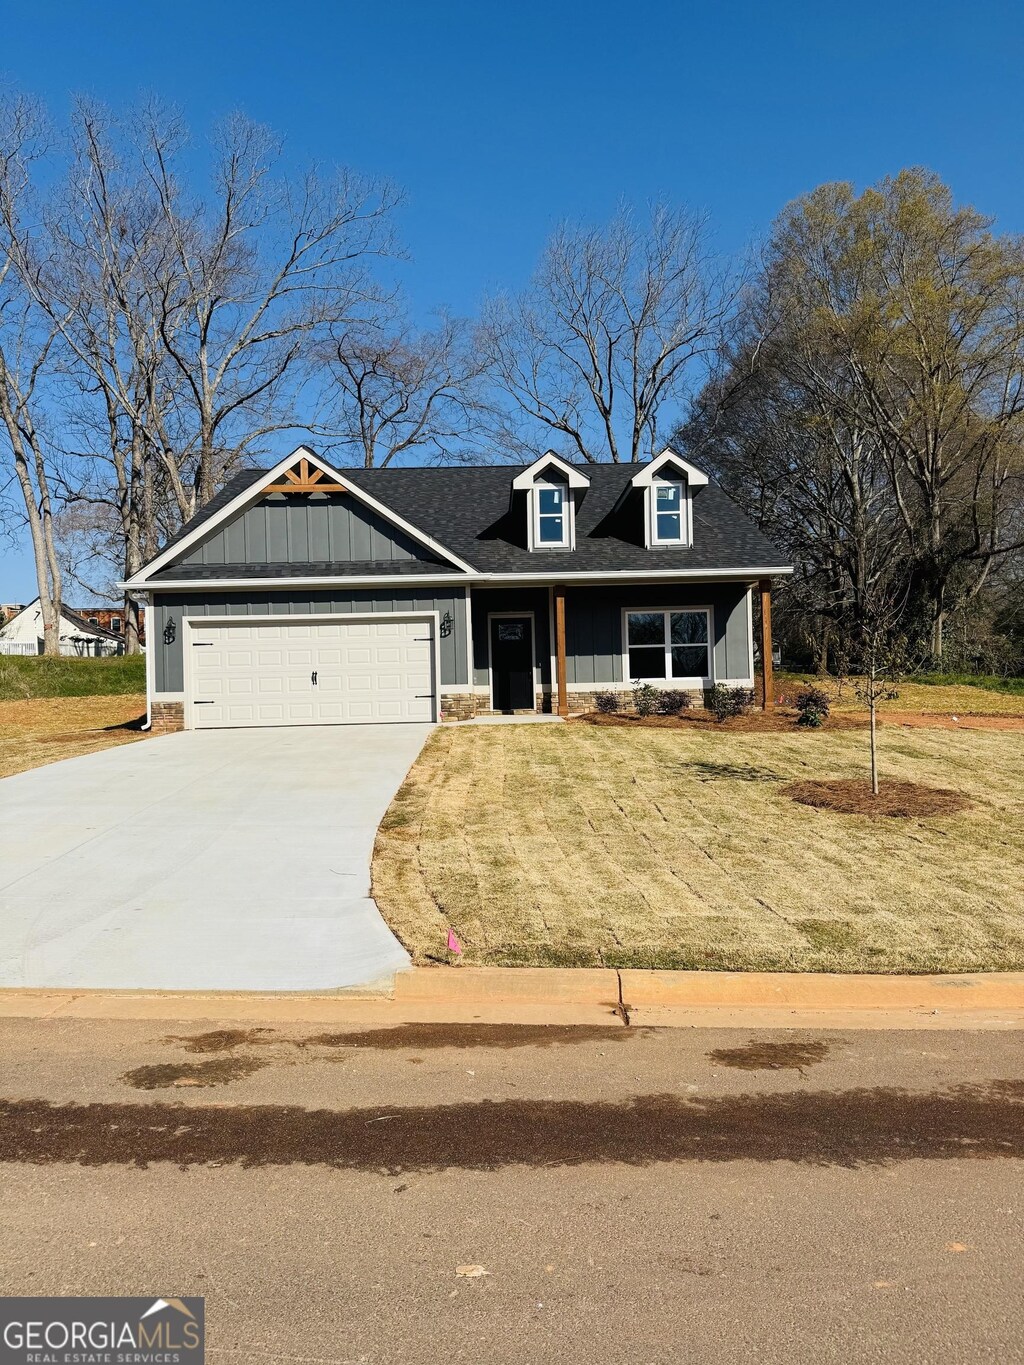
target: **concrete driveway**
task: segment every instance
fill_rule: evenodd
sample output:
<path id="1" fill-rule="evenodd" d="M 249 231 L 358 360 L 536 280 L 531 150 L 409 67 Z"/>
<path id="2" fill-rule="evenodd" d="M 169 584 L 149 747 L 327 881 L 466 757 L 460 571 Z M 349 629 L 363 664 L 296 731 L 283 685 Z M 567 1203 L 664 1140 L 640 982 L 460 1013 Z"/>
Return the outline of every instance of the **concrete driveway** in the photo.
<path id="1" fill-rule="evenodd" d="M 421 724 L 185 732 L 60 762 L 0 781 L 0 986 L 175 990 L 324 991 L 378 981 L 409 964 L 408 956 L 384 923 L 370 895 L 370 860 L 377 826 L 432 727 Z"/>

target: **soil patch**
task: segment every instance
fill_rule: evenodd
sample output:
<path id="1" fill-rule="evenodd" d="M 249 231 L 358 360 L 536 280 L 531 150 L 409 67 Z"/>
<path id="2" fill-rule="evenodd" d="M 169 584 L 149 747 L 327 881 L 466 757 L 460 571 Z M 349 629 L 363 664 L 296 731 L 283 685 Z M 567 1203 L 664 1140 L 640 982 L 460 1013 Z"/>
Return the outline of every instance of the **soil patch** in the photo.
<path id="1" fill-rule="evenodd" d="M 899 712 L 882 721 L 891 727 L 902 726 L 910 728 L 934 728 L 948 730 L 988 730 L 1024 733 L 1024 716 L 999 715 L 945 714 L 926 712 Z"/>
<path id="2" fill-rule="evenodd" d="M 793 1069 L 803 1072 L 805 1068 L 822 1063 L 829 1051 L 829 1044 L 822 1041 L 788 1041 L 783 1043 L 752 1040 L 749 1044 L 735 1048 L 714 1050 L 708 1053 L 709 1060 L 718 1065 L 749 1071 Z"/>
<path id="3" fill-rule="evenodd" d="M 1000 1080 L 929 1093 L 880 1088 L 723 1096 L 694 1101 L 667 1094 L 594 1102 L 529 1099 L 334 1111 L 275 1105 L 255 1106 L 153 1103 L 54 1104 L 43 1100 L 0 1101 L 0 1162 L 140 1167 L 161 1161 L 182 1168 L 210 1163 L 255 1167 L 306 1165 L 390 1175 L 451 1169 L 491 1171 L 515 1165 L 545 1168 L 607 1162 L 643 1167 L 659 1162 L 784 1162 L 850 1168 L 892 1165 L 914 1159 L 969 1160 L 1024 1157 L 1024 1081 Z"/>
<path id="4" fill-rule="evenodd" d="M 245 1078 L 270 1063 L 257 1059 L 228 1057 L 199 1063 L 168 1063 L 139 1067 L 124 1074 L 120 1079 L 135 1088 L 147 1090 L 186 1086 L 207 1087 L 220 1085 Z"/>
<path id="5" fill-rule="evenodd" d="M 194 1035 L 170 1035 L 162 1040 L 168 1044 L 178 1044 L 187 1052 L 204 1054 L 230 1051 L 239 1046 L 265 1044 L 272 1040 L 267 1035 L 272 1035 L 274 1031 L 268 1028 L 257 1027 L 248 1029 L 228 1029 L 216 1030 Z"/>
<path id="6" fill-rule="evenodd" d="M 506 1050 L 523 1047 L 543 1048 L 592 1042 L 622 1043 L 632 1036 L 649 1031 L 642 1028 L 629 1029 L 597 1025 L 569 1026 L 469 1024 L 465 1025 L 414 1023 L 394 1027 L 342 1032 L 325 1032 L 296 1041 L 298 1046 L 337 1048 L 345 1047 L 393 1050 L 412 1048 L 418 1051 L 445 1048 L 492 1048 Z"/>
<path id="7" fill-rule="evenodd" d="M 934 788 L 918 783 L 887 780 L 882 782 L 878 796 L 873 795 L 869 783 L 861 779 L 837 779 L 833 780 L 810 780 L 792 783 L 783 791 L 798 803 L 839 813 L 903 818 L 949 815 L 970 808 L 972 803 L 961 793 L 951 789 Z"/>

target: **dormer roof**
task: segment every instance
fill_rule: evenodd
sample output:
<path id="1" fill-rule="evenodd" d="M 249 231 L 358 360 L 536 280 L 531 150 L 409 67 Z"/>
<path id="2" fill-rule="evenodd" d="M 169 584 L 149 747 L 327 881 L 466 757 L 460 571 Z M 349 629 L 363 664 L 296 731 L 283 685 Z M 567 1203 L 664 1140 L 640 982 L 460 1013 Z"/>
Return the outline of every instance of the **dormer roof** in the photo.
<path id="1" fill-rule="evenodd" d="M 573 465 L 564 460 L 552 451 L 548 451 L 542 456 L 515 476 L 512 481 L 512 489 L 518 491 L 531 488 L 539 476 L 547 470 L 556 470 L 562 477 L 570 489 L 587 489 L 590 485 L 590 479 L 579 466 Z"/>

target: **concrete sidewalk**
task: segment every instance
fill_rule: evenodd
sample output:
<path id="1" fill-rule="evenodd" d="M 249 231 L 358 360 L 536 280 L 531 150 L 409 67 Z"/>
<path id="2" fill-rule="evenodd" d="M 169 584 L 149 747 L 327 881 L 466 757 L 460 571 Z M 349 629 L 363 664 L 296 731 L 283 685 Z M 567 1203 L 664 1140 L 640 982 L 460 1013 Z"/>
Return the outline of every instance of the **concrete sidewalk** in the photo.
<path id="1" fill-rule="evenodd" d="M 1024 973 L 990 973 L 949 976 L 890 976 L 567 969 L 416 968 L 398 973 L 390 991 L 355 990 L 337 994 L 0 991 L 0 1017 L 44 1018 L 217 1020 L 256 1023 L 319 1023 L 380 1025 L 414 1023 L 580 1024 L 625 1027 L 1024 1029 Z"/>

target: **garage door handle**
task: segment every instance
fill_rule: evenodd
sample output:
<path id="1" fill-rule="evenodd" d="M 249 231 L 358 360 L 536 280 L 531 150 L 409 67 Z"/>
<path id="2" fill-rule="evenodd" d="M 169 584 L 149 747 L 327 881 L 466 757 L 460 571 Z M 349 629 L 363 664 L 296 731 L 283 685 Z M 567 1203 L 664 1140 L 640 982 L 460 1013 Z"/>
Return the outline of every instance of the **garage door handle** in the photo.
<path id="1" fill-rule="evenodd" d="M 193 641 L 193 647 L 213 647 L 214 642 L 210 641 Z"/>
<path id="2" fill-rule="evenodd" d="M 311 684 L 314 686 L 318 686 L 317 671 L 313 671 L 311 674 Z"/>

